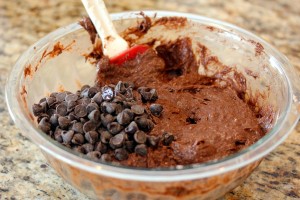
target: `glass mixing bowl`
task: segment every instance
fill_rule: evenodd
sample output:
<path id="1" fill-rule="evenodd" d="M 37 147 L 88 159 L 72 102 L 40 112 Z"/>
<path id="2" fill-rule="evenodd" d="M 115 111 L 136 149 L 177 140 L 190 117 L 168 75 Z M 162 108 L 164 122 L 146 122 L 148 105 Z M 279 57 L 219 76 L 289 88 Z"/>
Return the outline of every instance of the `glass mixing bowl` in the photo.
<path id="1" fill-rule="evenodd" d="M 264 157 L 284 140 L 297 122 L 299 117 L 299 80 L 290 63 L 284 56 L 264 41 L 251 33 L 242 29 L 224 22 L 196 15 L 175 12 L 157 11 L 146 11 L 145 14 L 151 17 L 175 16 L 188 18 L 188 23 L 184 25 L 175 23 L 168 26 L 158 24 L 150 29 L 145 36 L 136 41 L 143 43 L 155 38 L 166 40 L 171 40 L 178 37 L 189 36 L 195 45 L 193 47 L 199 61 L 205 59 L 200 51 L 205 45 L 209 50 L 206 56 L 216 56 L 222 64 L 199 62 L 199 73 L 207 75 L 218 75 L 224 66 L 232 68 L 245 76 L 248 89 L 246 95 L 248 99 L 255 97 L 259 106 L 267 112 L 269 108 L 273 108 L 272 126 L 264 128 L 270 129 L 267 135 L 251 146 L 235 154 L 219 160 L 200 164 L 161 169 L 139 169 L 94 162 L 83 158 L 55 141 L 38 129 L 31 108 L 32 104 L 51 92 L 59 90 L 66 90 L 75 92 L 82 84 L 93 84 L 96 76 L 96 70 L 93 64 L 85 59 L 85 55 L 91 51 L 93 47 L 89 39 L 89 35 L 76 23 L 61 28 L 44 37 L 28 49 L 18 60 L 12 70 L 6 85 L 6 98 L 9 111 L 15 123 L 35 144 L 39 146 L 50 164 L 65 180 L 83 193 L 93 198 L 102 199 L 161 199 L 168 200 L 181 198 L 190 199 L 212 199 L 220 197 L 244 181 L 259 164 Z M 111 15 L 117 30 L 121 32 L 130 26 L 136 26 L 138 20 L 142 20 L 138 12 L 125 12 Z M 225 78 L 232 78 L 233 74 L 228 73 Z"/>

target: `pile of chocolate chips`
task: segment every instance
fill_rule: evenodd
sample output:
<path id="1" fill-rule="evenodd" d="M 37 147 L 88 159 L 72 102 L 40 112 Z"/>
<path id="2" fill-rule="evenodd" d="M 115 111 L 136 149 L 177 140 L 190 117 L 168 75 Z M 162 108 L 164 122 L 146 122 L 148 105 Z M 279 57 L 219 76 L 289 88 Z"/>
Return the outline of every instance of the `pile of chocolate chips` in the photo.
<path id="1" fill-rule="evenodd" d="M 44 132 L 52 137 L 52 138 L 66 146 L 86 155 L 93 160 L 112 161 L 112 154 L 116 160 L 127 160 L 128 154 L 134 152 L 139 155 L 143 156 L 147 155 L 147 147 L 151 147 L 156 148 L 160 142 L 164 145 L 170 145 L 174 138 L 173 134 L 165 133 L 160 137 L 150 136 L 149 133 L 155 125 L 152 120 L 153 116 L 159 117 L 163 110 L 162 105 L 154 103 L 158 97 L 156 90 L 152 88 L 144 87 L 140 87 L 135 91 L 133 83 L 123 82 L 119 81 L 116 85 L 108 85 L 101 87 L 95 86 L 91 87 L 87 85 L 84 86 L 74 94 L 68 91 L 51 93 L 49 97 L 42 98 L 39 103 L 32 106 L 33 114 L 37 117 L 38 127 Z M 150 103 L 149 109 L 145 108 L 145 103 Z M 138 104 L 137 98 L 140 98 L 142 103 Z"/>

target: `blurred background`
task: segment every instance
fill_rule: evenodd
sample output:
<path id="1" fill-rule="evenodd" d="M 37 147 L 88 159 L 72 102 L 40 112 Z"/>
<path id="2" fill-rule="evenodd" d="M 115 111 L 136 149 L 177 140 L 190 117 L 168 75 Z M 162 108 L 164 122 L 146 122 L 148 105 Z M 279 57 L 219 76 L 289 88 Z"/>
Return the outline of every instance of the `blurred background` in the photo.
<path id="1" fill-rule="evenodd" d="M 80 20 L 86 13 L 80 1 L 70 0 L 0 0 L 0 7 L 0 199 L 88 199 L 71 187 L 59 177 L 48 165 L 36 146 L 24 137 L 20 130 L 15 127 L 9 117 L 5 102 L 4 91 L 5 81 L 11 68 L 22 52 L 39 39 L 57 28 Z M 291 62 L 296 68 L 299 74 L 300 70 L 300 0 L 289 1 L 283 0 L 250 0 L 234 0 L 230 1 L 216 0 L 163 0 L 106 0 L 106 4 L 110 13 L 133 10 L 166 10 L 193 13 L 225 21 L 234 24 L 250 31 L 264 39 L 288 57 Z M 300 125 L 298 125 L 289 138 L 266 158 L 255 172 L 249 177 L 245 183 L 222 198 L 227 200 L 250 199 L 271 199 L 275 200 L 290 199 L 300 199 L 300 174 L 299 170 L 300 162 Z"/>

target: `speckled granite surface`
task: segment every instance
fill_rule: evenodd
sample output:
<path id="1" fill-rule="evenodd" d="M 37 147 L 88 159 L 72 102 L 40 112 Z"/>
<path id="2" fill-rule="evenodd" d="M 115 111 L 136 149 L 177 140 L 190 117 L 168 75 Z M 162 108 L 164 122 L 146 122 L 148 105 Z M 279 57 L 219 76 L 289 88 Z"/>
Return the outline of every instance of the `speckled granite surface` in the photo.
<path id="1" fill-rule="evenodd" d="M 27 47 L 49 32 L 59 27 L 79 20 L 85 12 L 79 1 L 39 0 L 16 0 L 6 1 L 2 0 L 0 4 L 0 134 L 0 199 L 89 199 L 64 182 L 48 165 L 37 147 L 27 139 L 23 135 L 13 124 L 9 117 L 4 98 L 4 84 L 11 68 L 18 57 Z M 209 1 L 201 0 L 189 0 L 183 1 L 177 0 L 139 0 L 135 1 L 115 0 L 107 1 L 109 11 L 114 12 L 128 10 L 155 9 L 188 12 L 199 14 L 233 23 L 255 33 L 272 44 L 288 57 L 300 73 L 300 4 L 295 1 L 277 0 L 271 1 L 251 0 L 253 1 L 239 0 L 230 1 L 214 0 Z M 289 199 L 300 199 L 300 123 L 286 141 L 270 154 L 247 180 L 244 184 L 224 196 L 222 199 L 230 200 L 247 199 L 251 200 L 262 199 L 284 200 Z"/>

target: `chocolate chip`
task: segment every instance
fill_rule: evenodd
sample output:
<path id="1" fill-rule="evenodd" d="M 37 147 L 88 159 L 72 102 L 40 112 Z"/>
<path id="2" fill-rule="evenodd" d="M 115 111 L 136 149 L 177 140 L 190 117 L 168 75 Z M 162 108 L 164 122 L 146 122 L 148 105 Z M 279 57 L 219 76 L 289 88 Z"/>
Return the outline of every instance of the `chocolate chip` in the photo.
<path id="1" fill-rule="evenodd" d="M 80 97 L 81 92 L 82 91 L 78 90 L 74 93 L 79 97 Z"/>
<path id="2" fill-rule="evenodd" d="M 61 129 L 65 129 L 66 130 L 69 126 L 71 122 L 71 120 L 66 117 L 61 116 L 59 117 L 58 118 L 58 123 Z"/>
<path id="3" fill-rule="evenodd" d="M 136 116 L 135 121 L 139 128 L 140 129 L 146 132 L 148 132 L 152 130 L 154 126 L 154 123 L 150 120 L 145 117 L 137 117 Z"/>
<path id="4" fill-rule="evenodd" d="M 78 96 L 75 94 L 68 94 L 67 96 L 66 94 L 65 101 L 69 102 L 72 101 L 77 101 L 78 100 Z"/>
<path id="5" fill-rule="evenodd" d="M 104 112 L 111 114 L 113 114 L 116 110 L 117 104 L 113 102 L 102 102 L 101 107 L 101 111 Z"/>
<path id="6" fill-rule="evenodd" d="M 73 124 L 71 129 L 78 133 L 83 133 L 83 124 L 81 122 L 77 122 Z"/>
<path id="7" fill-rule="evenodd" d="M 162 142 L 164 145 L 169 146 L 172 142 L 173 140 L 174 142 L 174 138 L 175 139 L 173 135 L 166 132 L 164 134 L 163 132 L 162 138 Z"/>
<path id="8" fill-rule="evenodd" d="M 37 117 L 37 122 L 39 123 L 42 119 L 46 117 L 48 119 L 49 119 L 49 115 L 45 113 L 43 113 Z"/>
<path id="9" fill-rule="evenodd" d="M 124 140 L 127 141 L 130 139 L 127 133 L 126 134 L 124 130 L 122 131 L 118 134 L 123 134 L 124 136 Z"/>
<path id="10" fill-rule="evenodd" d="M 153 89 L 146 87 L 139 87 L 137 91 L 139 92 L 142 98 L 143 103 L 144 102 L 148 102 L 151 101 L 153 102 L 157 100 L 158 98 L 158 97 L 157 93 L 155 89 Z"/>
<path id="11" fill-rule="evenodd" d="M 94 150 L 94 146 L 93 145 L 89 143 L 86 143 L 81 146 L 84 148 L 86 154 L 87 153 L 92 152 Z"/>
<path id="12" fill-rule="evenodd" d="M 71 141 L 73 144 L 80 145 L 84 143 L 84 136 L 82 134 L 78 133 L 74 134 L 74 135 Z"/>
<path id="13" fill-rule="evenodd" d="M 123 107 L 129 109 L 134 105 L 137 103 L 134 101 L 123 101 Z"/>
<path id="14" fill-rule="evenodd" d="M 130 109 L 126 108 L 126 110 L 125 108 L 123 112 L 127 113 L 130 118 L 130 120 L 131 122 L 134 118 L 134 114 Z"/>
<path id="15" fill-rule="evenodd" d="M 97 142 L 95 145 L 95 151 L 99 151 L 101 153 L 105 153 L 109 150 L 108 149 L 107 145 L 102 143 L 103 142 Z"/>
<path id="16" fill-rule="evenodd" d="M 106 103 L 109 103 L 105 101 L 101 103 L 100 107 L 100 111 L 103 113 L 108 113 L 106 111 L 106 107 L 108 104 Z"/>
<path id="17" fill-rule="evenodd" d="M 79 118 L 74 114 L 76 113 L 72 112 L 68 114 L 67 118 L 71 120 L 72 121 L 76 120 Z"/>
<path id="18" fill-rule="evenodd" d="M 32 109 L 34 116 L 38 116 L 42 114 L 43 112 L 44 114 L 44 110 L 43 107 L 39 104 L 33 104 Z"/>
<path id="19" fill-rule="evenodd" d="M 88 119 L 84 118 L 79 118 L 79 121 L 83 124 L 87 122 L 88 121 L 90 121 Z"/>
<path id="20" fill-rule="evenodd" d="M 61 102 L 65 100 L 66 94 L 65 92 L 59 92 L 61 93 L 57 93 L 55 97 L 56 97 L 56 101 L 59 102 Z"/>
<path id="21" fill-rule="evenodd" d="M 83 85 L 80 90 L 81 92 L 85 90 L 86 89 L 90 88 L 90 86 L 88 85 Z"/>
<path id="22" fill-rule="evenodd" d="M 124 94 L 125 97 L 127 101 L 130 100 L 132 100 L 134 96 L 133 95 L 133 89 L 131 88 L 127 88 Z"/>
<path id="23" fill-rule="evenodd" d="M 72 149 L 75 151 L 79 153 L 85 154 L 85 149 L 81 146 L 76 146 Z"/>
<path id="24" fill-rule="evenodd" d="M 125 129 L 124 131 L 127 133 L 132 135 L 133 134 L 138 130 L 138 127 L 135 121 L 132 121 Z"/>
<path id="25" fill-rule="evenodd" d="M 97 92 L 92 99 L 92 103 L 93 102 L 97 103 L 98 106 L 100 106 L 103 100 L 102 97 L 102 93 L 101 92 Z"/>
<path id="26" fill-rule="evenodd" d="M 48 109 L 48 106 L 46 100 L 42 102 L 39 104 L 43 107 L 42 108 L 44 111 L 45 113 Z"/>
<path id="27" fill-rule="evenodd" d="M 52 115 L 56 114 L 56 110 L 54 109 L 48 109 L 46 112 L 46 113 L 48 116 L 52 116 Z"/>
<path id="28" fill-rule="evenodd" d="M 45 133 L 49 133 L 49 132 L 51 129 L 51 124 L 50 124 L 48 119 L 49 118 L 45 117 L 41 119 L 38 125 L 38 129 L 39 128 Z"/>
<path id="29" fill-rule="evenodd" d="M 86 97 L 84 97 L 82 98 L 77 100 L 78 104 L 80 104 L 86 106 L 90 103 L 91 103 L 91 99 Z"/>
<path id="30" fill-rule="evenodd" d="M 140 93 L 141 95 L 143 103 L 144 102 L 150 101 L 152 96 L 150 92 L 142 92 Z"/>
<path id="31" fill-rule="evenodd" d="M 91 121 L 98 122 L 100 119 L 100 112 L 98 110 L 94 110 L 91 112 L 90 113 L 88 116 L 88 117 Z"/>
<path id="32" fill-rule="evenodd" d="M 157 147 L 158 146 L 160 138 L 155 136 L 148 136 L 147 139 L 147 143 L 150 145 L 148 146 Z"/>
<path id="33" fill-rule="evenodd" d="M 62 130 L 58 128 L 57 127 L 54 133 L 54 139 L 60 143 L 64 142 L 63 141 L 62 136 Z"/>
<path id="34" fill-rule="evenodd" d="M 44 103 L 42 102 L 46 102 L 46 98 L 42 98 L 41 100 L 40 98 L 39 104 Z"/>
<path id="35" fill-rule="evenodd" d="M 69 144 L 71 141 L 74 135 L 74 131 L 72 130 L 68 130 L 70 131 L 62 131 L 61 134 L 63 141 L 65 144 Z"/>
<path id="36" fill-rule="evenodd" d="M 77 103 L 78 102 L 74 101 L 71 100 L 67 102 L 67 110 L 68 112 L 73 111 L 75 107 L 77 104 Z"/>
<path id="37" fill-rule="evenodd" d="M 59 115 L 57 114 L 55 114 L 51 116 L 49 120 L 49 121 L 53 127 L 55 127 L 59 125 L 58 122 Z"/>
<path id="38" fill-rule="evenodd" d="M 98 161 L 101 157 L 101 153 L 97 151 L 92 151 L 87 153 L 87 157 L 88 157 L 93 160 Z"/>
<path id="39" fill-rule="evenodd" d="M 107 125 L 107 127 L 108 130 L 111 134 L 115 135 L 121 131 L 122 129 L 123 131 L 123 128 L 120 124 L 116 122 L 113 122 Z"/>
<path id="40" fill-rule="evenodd" d="M 94 110 L 98 110 L 99 108 L 99 106 L 95 103 L 92 102 L 88 104 L 86 108 L 88 113 L 90 113 Z"/>
<path id="41" fill-rule="evenodd" d="M 111 162 L 112 160 L 112 158 L 110 154 L 105 154 L 107 153 L 103 154 L 102 153 L 100 160 L 103 162 Z"/>
<path id="42" fill-rule="evenodd" d="M 97 124 L 96 124 L 92 121 L 88 121 L 84 123 L 83 128 L 84 133 L 88 133 L 87 132 L 96 130 L 97 126 Z"/>
<path id="43" fill-rule="evenodd" d="M 141 131 L 136 131 L 136 133 L 134 135 L 134 139 L 137 143 L 142 144 L 144 144 L 145 143 L 147 139 L 147 134 L 146 136 L 145 132 Z"/>
<path id="44" fill-rule="evenodd" d="M 155 116 L 157 117 L 161 116 L 161 114 L 163 110 L 163 106 L 160 104 L 151 104 L 149 108 L 151 113 Z"/>
<path id="45" fill-rule="evenodd" d="M 112 115 L 108 114 L 106 114 L 102 113 L 100 116 L 101 122 L 104 127 L 108 127 L 106 126 L 115 120 L 115 119 Z"/>
<path id="46" fill-rule="evenodd" d="M 88 96 L 89 98 L 93 98 L 97 92 L 99 92 L 97 88 L 95 87 L 90 87 L 88 90 Z"/>
<path id="47" fill-rule="evenodd" d="M 147 148 L 145 144 L 140 144 L 136 146 L 134 150 L 136 154 L 143 156 L 146 156 L 147 154 Z"/>
<path id="48" fill-rule="evenodd" d="M 150 102 L 151 101 L 156 101 L 158 99 L 158 95 L 156 89 L 152 89 L 150 90 L 151 96 Z"/>
<path id="49" fill-rule="evenodd" d="M 94 144 L 95 144 L 98 139 L 98 132 L 93 130 L 93 131 L 86 132 L 85 134 L 85 138 L 89 143 Z"/>
<path id="50" fill-rule="evenodd" d="M 131 110 L 134 114 L 138 115 L 142 115 L 143 114 L 145 110 L 143 106 L 139 105 L 133 105 L 132 107 L 131 105 Z"/>
<path id="51" fill-rule="evenodd" d="M 130 123 L 131 119 L 127 112 L 122 111 L 122 112 L 117 115 L 117 119 L 118 123 L 122 125 L 126 125 Z"/>
<path id="52" fill-rule="evenodd" d="M 118 104 L 111 102 L 113 103 L 107 103 L 106 110 L 107 113 L 112 114 L 116 111 L 117 105 Z"/>
<path id="53" fill-rule="evenodd" d="M 47 96 L 46 101 L 49 107 L 51 107 L 55 105 L 56 103 L 56 98 L 54 97 L 48 97 Z"/>
<path id="54" fill-rule="evenodd" d="M 86 116 L 87 114 L 87 110 L 85 105 L 77 105 L 75 108 L 74 112 L 77 117 L 81 118 Z"/>
<path id="55" fill-rule="evenodd" d="M 128 159 L 128 153 L 125 149 L 121 148 L 117 148 L 119 149 L 115 149 L 114 154 L 115 158 L 120 161 Z"/>
<path id="56" fill-rule="evenodd" d="M 66 116 L 68 112 L 67 110 L 67 106 L 63 103 L 59 104 L 56 108 L 56 113 L 60 115 L 61 116 Z"/>
<path id="57" fill-rule="evenodd" d="M 115 115 L 117 115 L 123 111 L 124 109 L 122 105 L 120 104 L 116 104 L 115 113 Z"/>
<path id="58" fill-rule="evenodd" d="M 49 137 L 50 135 L 53 139 L 54 133 L 54 131 L 52 130 L 49 131 Z M 55 127 L 52 128 L 55 129 Z"/>
<path id="59" fill-rule="evenodd" d="M 123 82 L 121 81 L 119 81 L 115 87 L 115 93 L 118 94 L 116 93 L 124 94 L 126 92 L 126 88 Z"/>
<path id="60" fill-rule="evenodd" d="M 101 87 L 100 86 L 96 84 L 97 85 L 92 86 L 95 87 L 97 89 L 97 93 L 100 92 L 101 92 Z"/>
<path id="61" fill-rule="evenodd" d="M 81 91 L 80 96 L 81 97 L 88 97 L 88 94 L 89 88 L 85 88 L 85 89 Z"/>
<path id="62" fill-rule="evenodd" d="M 48 96 L 56 98 L 56 96 L 58 93 L 59 92 L 54 92 L 52 93 Z"/>
<path id="63" fill-rule="evenodd" d="M 112 101 L 113 102 L 118 104 L 122 104 L 125 99 L 126 98 L 122 96 L 124 95 L 117 94 Z"/>
<path id="64" fill-rule="evenodd" d="M 125 142 L 124 134 L 120 133 L 116 135 L 111 138 L 109 142 L 111 148 L 114 149 L 118 148 L 123 146 L 124 140 Z"/>
<path id="65" fill-rule="evenodd" d="M 135 144 L 134 146 L 134 141 L 125 141 L 124 146 L 127 150 L 127 151 L 131 153 L 134 152 Z"/>
<path id="66" fill-rule="evenodd" d="M 101 131 L 100 134 L 101 134 L 100 138 L 101 142 L 105 144 L 109 143 L 110 140 L 112 136 L 108 131 Z"/>
<path id="67" fill-rule="evenodd" d="M 72 119 L 74 120 L 71 120 L 70 126 L 74 126 L 72 125 L 78 122 L 77 119 Z M 69 128 L 72 129 L 72 128 L 73 127 Z"/>
<path id="68" fill-rule="evenodd" d="M 106 86 L 102 87 L 101 91 L 102 95 L 102 99 L 106 101 L 108 101 L 112 100 L 114 96 L 114 92 L 113 92 L 112 88 L 109 87 L 109 86 Z"/>

